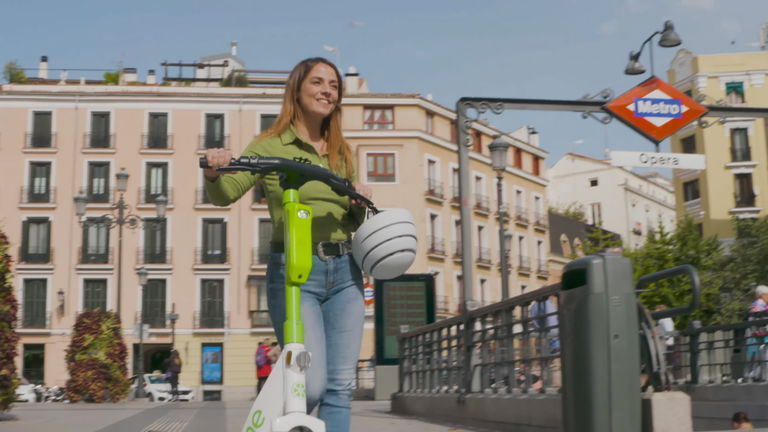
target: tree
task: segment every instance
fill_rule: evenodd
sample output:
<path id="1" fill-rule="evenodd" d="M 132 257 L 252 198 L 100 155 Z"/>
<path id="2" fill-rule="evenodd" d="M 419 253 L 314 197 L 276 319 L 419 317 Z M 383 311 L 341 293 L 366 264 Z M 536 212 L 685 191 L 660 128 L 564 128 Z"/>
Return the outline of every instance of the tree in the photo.
<path id="1" fill-rule="evenodd" d="M 13 288 L 10 282 L 12 257 L 7 253 L 9 245 L 6 235 L 0 230 L 0 348 L 0 396 L 0 412 L 8 410 L 15 399 L 15 392 L 18 385 L 17 373 L 14 361 L 17 353 L 18 336 L 15 331 L 18 310 L 18 306 L 13 293 Z"/>
<path id="2" fill-rule="evenodd" d="M 223 87 L 246 87 L 249 85 L 248 80 L 245 74 L 241 72 L 232 71 L 221 81 L 220 85 Z"/>
<path id="3" fill-rule="evenodd" d="M 114 72 L 105 72 L 103 76 L 104 83 L 110 85 L 108 84 L 118 85 L 120 80 L 120 72 L 116 71 Z"/>
<path id="4" fill-rule="evenodd" d="M 598 226 L 588 226 L 586 229 L 586 236 L 583 245 L 583 251 L 585 255 L 589 255 L 601 252 L 607 249 L 622 248 L 622 243 L 621 238 L 618 234 L 605 230 Z"/>
<path id="5" fill-rule="evenodd" d="M 632 259 L 635 278 L 669 268 L 686 264 L 690 264 L 697 270 L 702 288 L 700 308 L 693 314 L 677 318 L 677 326 L 683 326 L 690 320 L 701 320 L 705 325 L 726 322 L 734 318 L 723 314 L 724 301 L 720 294 L 720 289 L 723 281 L 722 268 L 724 257 L 718 240 L 714 236 L 705 238 L 701 236 L 696 225 L 689 217 L 680 221 L 674 232 L 667 232 L 661 222 L 655 231 L 650 232 L 644 245 L 624 254 Z M 692 292 L 689 279 L 681 276 L 656 283 L 648 287 L 650 291 L 640 293 L 639 298 L 648 309 L 653 310 L 658 305 L 669 307 L 685 306 L 689 304 Z"/>
<path id="6" fill-rule="evenodd" d="M 4 69 L 3 76 L 5 80 L 9 83 L 23 83 L 27 81 L 27 78 L 24 71 L 14 60 L 5 64 Z"/>
<path id="7" fill-rule="evenodd" d="M 753 287 L 759 284 L 768 284 L 768 268 L 765 264 L 768 256 L 768 217 L 760 219 L 733 219 L 733 226 L 736 239 L 730 247 L 726 265 L 724 267 L 724 284 L 721 295 L 729 300 L 733 310 L 727 313 L 733 316 L 743 316 L 749 305 L 755 298 Z"/>
<path id="8" fill-rule="evenodd" d="M 584 204 L 577 202 L 572 202 L 564 208 L 550 208 L 550 210 L 568 218 L 582 222 L 586 222 L 586 214 L 584 210 Z"/>
<path id="9" fill-rule="evenodd" d="M 73 331 L 72 341 L 66 355 L 67 366 L 70 377 L 66 384 L 67 396 L 73 403 L 82 400 L 95 402 L 118 401 L 122 399 L 128 394 L 129 386 L 126 363 L 127 352 L 125 344 L 122 338 L 120 320 L 116 313 L 98 310 L 82 312 L 77 318 Z"/>

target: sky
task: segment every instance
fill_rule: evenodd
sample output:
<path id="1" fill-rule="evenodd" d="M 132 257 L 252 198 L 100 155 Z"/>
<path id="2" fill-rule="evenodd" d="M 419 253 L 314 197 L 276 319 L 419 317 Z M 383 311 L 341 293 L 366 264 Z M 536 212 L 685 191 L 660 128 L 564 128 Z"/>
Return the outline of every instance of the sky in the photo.
<path id="1" fill-rule="evenodd" d="M 344 67 L 355 66 L 373 92 L 422 94 L 453 110 L 460 97 L 577 99 L 609 87 L 617 96 L 651 76 L 648 45 L 640 59 L 649 72 L 639 76 L 623 75 L 630 50 L 638 50 L 643 41 L 671 19 L 683 43 L 677 48 L 661 48 L 652 40 L 656 75 L 666 80 L 666 70 L 678 49 L 687 49 L 696 55 L 756 51 L 760 28 L 768 19 L 768 0 L 396 0 L 378 1 L 352 0 L 290 0 L 274 1 L 252 0 L 135 0 L 127 2 L 39 0 L 35 2 L 3 1 L 3 24 L 0 28 L 0 62 L 15 61 L 24 68 L 37 68 L 40 56 L 47 55 L 50 68 L 116 69 L 120 66 L 137 68 L 142 81 L 148 69 L 161 71 L 160 62 L 196 61 L 203 56 L 227 52 L 231 41 L 238 41 L 238 55 L 249 69 L 288 70 L 305 57 L 325 56 Z M 606 150 L 651 151 L 654 144 L 615 120 L 607 125 L 567 112 L 507 111 L 501 115 L 489 114 L 482 117 L 504 132 L 531 125 L 540 133 L 541 147 L 549 152 L 548 167 L 569 151 L 603 159 Z M 660 150 L 670 150 L 666 140 Z M 325 50 L 325 46 L 337 48 L 335 52 Z"/>

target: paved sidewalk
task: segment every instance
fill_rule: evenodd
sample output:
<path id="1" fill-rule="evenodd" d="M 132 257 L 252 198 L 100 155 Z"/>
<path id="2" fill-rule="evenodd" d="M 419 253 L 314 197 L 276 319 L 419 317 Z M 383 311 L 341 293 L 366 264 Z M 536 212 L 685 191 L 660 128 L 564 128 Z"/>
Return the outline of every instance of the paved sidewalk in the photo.
<path id="1" fill-rule="evenodd" d="M 144 401 L 131 401 L 114 404 L 67 404 L 55 403 L 33 404 L 15 404 L 10 413 L 3 416 L 7 419 L 0 422 L 0 431 L 5 432 L 102 432 L 138 432 L 147 431 L 172 432 L 239 432 L 252 403 L 243 401 L 223 402 L 151 403 Z M 451 424 L 432 423 L 415 418 L 390 414 L 390 401 L 354 401 L 352 412 L 352 432 L 488 432 L 487 430 L 462 428 Z"/>

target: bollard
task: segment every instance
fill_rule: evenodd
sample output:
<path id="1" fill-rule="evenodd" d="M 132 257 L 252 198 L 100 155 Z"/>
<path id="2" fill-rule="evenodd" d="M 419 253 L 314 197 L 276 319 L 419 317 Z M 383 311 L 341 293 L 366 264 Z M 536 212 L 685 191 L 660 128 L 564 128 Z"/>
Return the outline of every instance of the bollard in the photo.
<path id="1" fill-rule="evenodd" d="M 633 271 L 630 261 L 621 255 L 609 254 L 597 254 L 571 261 L 564 269 L 560 299 L 560 330 L 563 360 L 563 423 L 565 432 L 641 432 L 641 411 L 639 333 L 637 305 L 633 282 Z"/>

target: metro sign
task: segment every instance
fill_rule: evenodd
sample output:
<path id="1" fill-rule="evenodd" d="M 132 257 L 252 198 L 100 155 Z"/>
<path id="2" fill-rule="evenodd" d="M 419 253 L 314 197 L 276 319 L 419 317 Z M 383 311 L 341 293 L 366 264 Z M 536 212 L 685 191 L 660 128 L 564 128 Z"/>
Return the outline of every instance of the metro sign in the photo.
<path id="1" fill-rule="evenodd" d="M 657 144 L 686 125 L 707 113 L 707 109 L 686 95 L 657 77 L 652 77 L 603 106 L 603 109 L 652 141 Z"/>

